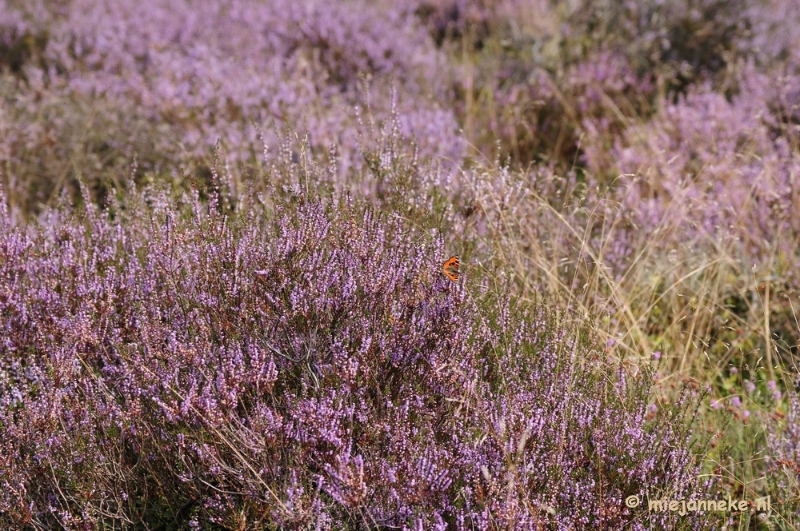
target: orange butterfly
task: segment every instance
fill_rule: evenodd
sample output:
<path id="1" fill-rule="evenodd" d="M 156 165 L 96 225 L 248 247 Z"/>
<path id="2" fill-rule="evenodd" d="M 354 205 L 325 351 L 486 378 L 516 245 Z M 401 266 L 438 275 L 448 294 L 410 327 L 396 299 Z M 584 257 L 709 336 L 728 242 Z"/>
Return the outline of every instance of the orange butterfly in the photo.
<path id="1" fill-rule="evenodd" d="M 451 257 L 443 264 L 442 269 L 443 273 L 453 282 L 457 281 L 459 277 L 459 257 L 455 255 Z"/>

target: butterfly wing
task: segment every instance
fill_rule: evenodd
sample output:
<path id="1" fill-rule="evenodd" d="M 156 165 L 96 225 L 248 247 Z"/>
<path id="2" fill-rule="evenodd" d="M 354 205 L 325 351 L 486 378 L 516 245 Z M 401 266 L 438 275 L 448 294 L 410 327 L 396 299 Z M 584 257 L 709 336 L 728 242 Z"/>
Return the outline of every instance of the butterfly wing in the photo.
<path id="1" fill-rule="evenodd" d="M 454 255 L 445 262 L 442 267 L 443 272 L 450 280 L 454 282 L 458 280 L 459 276 L 459 257 L 456 255 Z"/>

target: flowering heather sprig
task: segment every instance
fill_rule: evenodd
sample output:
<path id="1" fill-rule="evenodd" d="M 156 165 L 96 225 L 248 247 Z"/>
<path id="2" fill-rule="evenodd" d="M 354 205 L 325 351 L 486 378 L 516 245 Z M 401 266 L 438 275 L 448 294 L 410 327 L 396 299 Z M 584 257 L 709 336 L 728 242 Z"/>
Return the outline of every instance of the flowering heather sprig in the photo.
<path id="1" fill-rule="evenodd" d="M 458 528 L 603 527 L 607 529 L 673 527 L 678 520 L 624 507 L 625 496 L 666 490 L 685 494 L 696 485 L 684 403 L 662 407 L 654 420 L 646 420 L 650 377 L 627 375 L 594 350 L 586 335 L 543 308 L 524 308 L 506 296 L 473 300 L 463 280 L 454 284 L 439 273 L 442 242 L 426 243 L 406 232 L 398 219 L 351 206 L 332 209 L 312 197 L 276 194 L 266 209 L 246 196 L 233 219 L 189 196 L 179 201 L 148 189 L 102 212 L 91 206 L 82 217 L 65 209 L 48 211 L 35 226 L 19 226 L 5 212 L 0 223 L 0 310 L 3 342 L 0 401 L 0 485 L 0 522 L 8 526 L 107 525 L 143 521 L 247 527 L 259 522 L 277 526 Z"/>

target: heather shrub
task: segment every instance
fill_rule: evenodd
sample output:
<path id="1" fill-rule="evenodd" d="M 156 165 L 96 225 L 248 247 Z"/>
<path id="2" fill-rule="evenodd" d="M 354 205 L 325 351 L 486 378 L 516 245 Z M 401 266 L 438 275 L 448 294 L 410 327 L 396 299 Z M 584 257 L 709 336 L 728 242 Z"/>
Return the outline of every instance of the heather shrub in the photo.
<path id="1" fill-rule="evenodd" d="M 47 35 L 41 25 L 42 20 L 34 20 L 26 19 L 19 10 L 14 8 L 7 2 L 3 2 L 0 6 L 0 71 L 9 70 L 17 75 L 21 72 L 25 64 L 35 60 L 45 46 L 47 39 Z"/>
<path id="2" fill-rule="evenodd" d="M 698 89 L 673 104 L 666 105 L 660 115 L 646 124 L 629 128 L 606 155 L 601 148 L 589 152 L 590 169 L 599 173 L 604 171 L 604 163 L 614 163 L 610 173 L 629 174 L 638 180 L 633 193 L 624 198 L 629 210 L 636 215 L 636 223 L 646 230 L 661 222 L 668 208 L 685 208 L 675 218 L 685 225 L 681 232 L 691 236 L 693 230 L 719 241 L 725 232 L 747 227 L 753 230 L 743 245 L 751 252 L 768 242 L 780 241 L 779 233 L 791 234 L 799 229 L 789 213 L 797 199 L 792 191 L 793 176 L 796 171 L 795 148 L 797 134 L 785 125 L 796 105 L 792 79 L 776 87 L 773 79 L 748 69 L 741 82 L 743 90 L 730 101 L 707 87 Z M 779 243 L 791 243 L 791 237 Z"/>
<path id="3" fill-rule="evenodd" d="M 361 2 L 120 2 L 0 0 L 0 528 L 185 528 L 644 529 L 766 526 L 761 514 L 675 516 L 647 510 L 647 499 L 774 496 L 770 526 L 797 527 L 795 397 L 780 383 L 797 361 L 797 225 L 798 12 L 790 0 L 571 3 L 422 0 L 395 5 Z M 440 273 L 443 260 L 459 252 L 463 277 L 453 284 Z M 624 503 L 633 494 L 643 502 L 637 509 Z"/>
<path id="4" fill-rule="evenodd" d="M 4 3 L 2 9 L 13 16 L 0 29 L 0 39 L 13 49 L 25 46 L 31 35 L 43 41 L 37 59 L 12 68 L 20 72 L 4 81 L 3 113 L 9 121 L 4 175 L 18 178 L 11 193 L 30 203 L 46 202 L 65 180 L 73 184 L 76 174 L 97 175 L 97 168 L 109 169 L 106 182 L 129 166 L 135 154 L 140 170 L 181 182 L 185 173 L 209 168 L 213 147 L 220 141 L 232 160 L 245 162 L 256 157 L 250 148 L 260 132 L 272 148 L 277 147 L 285 127 L 306 135 L 311 148 L 323 156 L 335 144 L 340 179 L 353 175 L 352 170 L 361 166 L 359 130 L 389 122 L 392 111 L 399 115 L 399 129 L 408 142 L 413 137 L 420 155 L 448 164 L 459 159 L 462 147 L 443 74 L 447 71 L 445 60 L 413 17 L 394 10 L 380 10 L 364 2 L 326 3 L 236 1 L 232 2 L 89 2 L 78 0 L 56 4 Z M 110 188 L 108 182 L 89 183 L 91 188 Z"/>
<path id="5" fill-rule="evenodd" d="M 730 90 L 736 64 L 741 60 L 753 60 L 765 68 L 785 60 L 794 65 L 797 18 L 790 1 L 770 1 L 729 2 L 716 0 L 693 2 L 578 2 L 567 5 L 544 2 L 468 2 L 433 0 L 413 3 L 430 30 L 459 65 L 457 107 L 467 136 L 487 158 L 510 156 L 517 165 L 545 161 L 560 162 L 562 171 L 580 161 L 583 150 L 582 136 L 588 127 L 609 143 L 629 125 L 645 121 L 658 111 L 661 97 L 674 98 L 701 83 L 711 83 L 722 91 Z M 450 34 L 452 42 L 442 38 Z"/>
<path id="6" fill-rule="evenodd" d="M 783 516 L 778 523 L 780 529 L 796 529 L 800 522 L 800 426 L 798 415 L 800 411 L 800 404 L 796 388 L 787 385 L 789 390 L 787 394 L 785 417 L 781 427 L 771 423 L 768 436 L 769 464 L 766 476 L 775 499 L 774 503 Z"/>
<path id="7" fill-rule="evenodd" d="M 4 208 L 0 244 L 3 356 L 0 425 L 4 459 L 0 513 L 4 525 L 39 529 L 121 525 L 142 527 L 215 525 L 228 529 L 266 527 L 547 528 L 602 526 L 606 528 L 703 527 L 703 523 L 624 506 L 627 495 L 678 497 L 701 492 L 691 449 L 692 389 L 675 403 L 651 396 L 652 373 L 619 365 L 597 348 L 589 329 L 542 305 L 523 302 L 466 270 L 461 281 L 453 284 L 438 272 L 440 257 L 446 256 L 440 235 L 410 232 L 398 218 L 349 201 L 341 203 L 277 188 L 262 201 L 245 193 L 234 216 L 222 213 L 227 200 L 214 194 L 208 204 L 191 195 L 176 199 L 152 187 L 102 211 L 90 206 L 82 213 L 66 207 L 47 211 L 35 225 L 22 225 Z"/>
<path id="8" fill-rule="evenodd" d="M 751 223 L 718 229 L 721 235 L 707 234 L 692 221 L 714 211 L 706 205 L 688 210 L 685 198 L 661 204 L 664 215 L 648 225 L 640 219 L 647 211 L 636 207 L 645 203 L 626 200 L 637 192 L 635 184 L 610 188 L 582 180 L 575 174 L 560 177 L 545 167 L 525 172 L 486 169 L 472 172 L 474 212 L 466 225 L 480 237 L 473 252 L 489 258 L 483 266 L 512 278 L 525 297 L 547 292 L 552 303 L 571 308 L 580 315 L 597 316 L 602 331 L 615 343 L 614 356 L 639 358 L 663 351 L 665 370 L 686 376 L 702 374 L 706 381 L 715 383 L 726 376 L 727 366 L 749 365 L 752 371 L 765 371 L 765 380 L 779 380 L 778 361 L 790 363 L 796 353 L 798 332 L 793 319 L 792 301 L 798 292 L 793 271 L 796 263 L 796 233 L 776 223 L 791 217 L 778 217 L 780 203 L 773 201 L 772 221 L 756 227 Z M 746 246 L 747 234 L 763 227 L 767 234 L 756 243 L 765 247 Z M 736 213 L 747 213 L 741 206 Z"/>
<path id="9" fill-rule="evenodd" d="M 777 64 L 785 64 L 795 71 L 798 66 L 798 44 L 800 44 L 800 35 L 798 23 L 800 15 L 790 0 L 767 0 L 752 3 L 747 6 L 745 17 L 748 30 L 743 37 L 740 46 L 748 51 L 747 57 L 753 59 L 763 67 L 771 67 Z"/>
<path id="10" fill-rule="evenodd" d="M 580 315 L 596 317 L 611 346 L 609 355 L 631 364 L 657 351 L 670 378 L 697 376 L 713 385 L 708 408 L 701 411 L 700 423 L 715 437 L 715 447 L 705 463 L 705 471 L 720 479 L 719 488 L 749 500 L 782 491 L 782 505 L 774 506 L 770 522 L 793 521 L 792 495 L 764 481 L 770 472 L 766 459 L 775 454 L 766 445 L 764 431 L 780 418 L 781 404 L 778 399 L 752 407 L 741 404 L 742 388 L 730 383 L 739 367 L 750 381 L 775 383 L 796 360 L 798 331 L 793 306 L 796 297 L 797 231 L 795 224 L 795 139 L 790 117 L 791 76 L 777 82 L 751 72 L 741 83 L 761 89 L 743 91 L 731 101 L 707 89 L 694 92 L 672 104 L 665 104 L 664 116 L 629 131 L 632 145 L 605 152 L 600 144 L 591 151 L 616 162 L 638 160 L 639 166 L 618 166 L 609 172 L 632 171 L 617 178 L 610 186 L 574 171 L 561 177 L 548 166 L 524 171 L 490 167 L 474 169 L 471 179 L 481 240 L 479 245 L 493 260 L 491 266 L 514 278 L 520 291 L 530 296 L 544 292 L 561 305 L 572 307 Z M 750 518 L 743 514 L 739 523 L 747 528 Z"/>
<path id="11" fill-rule="evenodd" d="M 662 114 L 647 124 L 630 128 L 606 155 L 601 147 L 589 150 L 593 168 L 600 172 L 603 164 L 613 160 L 615 171 L 627 173 L 621 179 L 618 194 L 626 227 L 618 239 L 631 257 L 641 247 L 639 234 L 658 234 L 661 258 L 672 253 L 698 263 L 718 257 L 710 272 L 719 271 L 729 279 L 707 299 L 716 314 L 736 322 L 735 328 L 763 328 L 761 317 L 750 310 L 755 304 L 741 297 L 754 276 L 761 292 L 776 315 L 774 328 L 764 339 L 768 361 L 774 352 L 771 342 L 782 343 L 781 350 L 788 356 L 797 336 L 797 327 L 780 325 L 791 313 L 787 299 L 797 292 L 797 246 L 800 239 L 800 226 L 794 212 L 800 205 L 795 183 L 797 174 L 796 137 L 790 117 L 796 104 L 793 77 L 776 80 L 746 69 L 741 80 L 742 91 L 730 101 L 707 88 L 694 91 L 673 104 L 666 105 Z M 736 338 L 725 332 L 723 343 Z M 713 319 L 702 319 L 714 327 Z"/>

